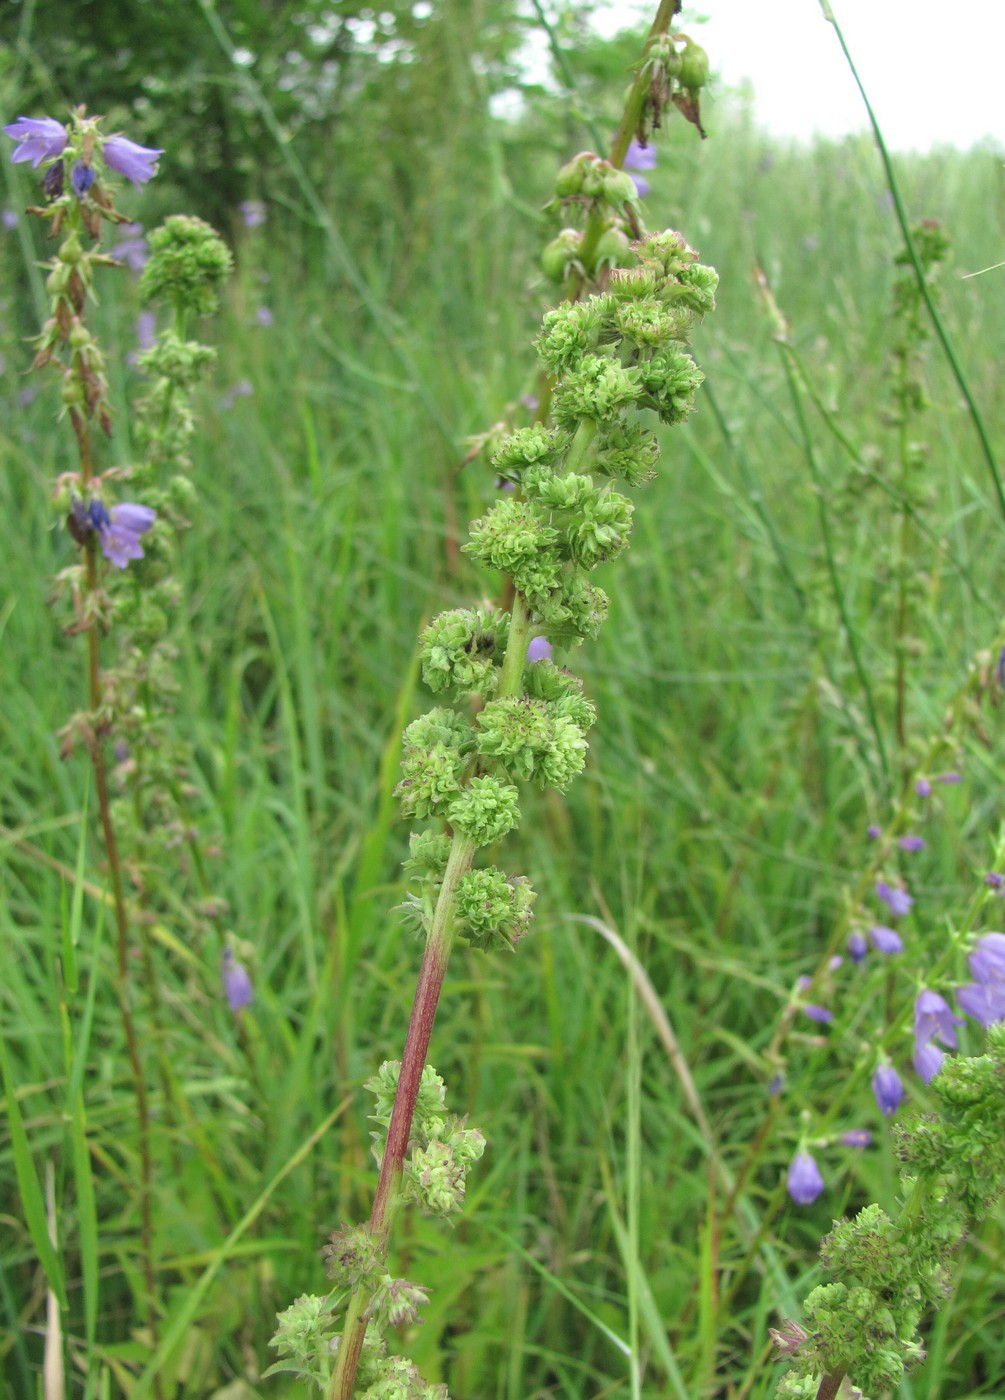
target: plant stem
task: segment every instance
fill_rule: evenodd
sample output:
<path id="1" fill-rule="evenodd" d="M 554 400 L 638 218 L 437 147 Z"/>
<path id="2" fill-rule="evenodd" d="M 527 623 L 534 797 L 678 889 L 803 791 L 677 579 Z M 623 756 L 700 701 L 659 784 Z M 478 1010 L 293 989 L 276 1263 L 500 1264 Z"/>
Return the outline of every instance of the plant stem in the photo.
<path id="1" fill-rule="evenodd" d="M 454 937 L 454 897 L 458 883 L 470 867 L 476 846 L 472 839 L 455 835 L 425 948 L 402 1057 L 400 1073 L 368 1229 L 386 1253 L 389 1228 L 399 1200 L 400 1185 L 414 1113 L 439 998 Z M 328 1391 L 329 1400 L 350 1400 L 367 1325 L 366 1311 L 371 1296 L 361 1287 L 352 1297 L 337 1354 L 336 1366 Z"/>
<path id="2" fill-rule="evenodd" d="M 95 777 L 100 822 L 108 861 L 117 936 L 116 987 L 137 1107 L 140 1157 L 140 1188 L 141 1256 L 151 1350 L 157 1350 L 158 1318 L 153 1250 L 152 1203 L 152 1163 L 148 1098 L 138 1036 L 129 1001 L 128 978 L 128 921 L 120 855 L 111 814 L 111 801 L 99 715 L 102 698 L 99 633 L 95 621 L 87 628 L 87 671 L 88 707 L 92 722 L 87 746 Z M 71 418 L 80 453 L 82 484 L 86 485 L 94 475 L 89 424 L 83 415 L 72 409 Z M 87 591 L 93 597 L 98 590 L 97 563 L 93 542 L 85 546 L 85 576 Z M 160 1375 L 154 1377 L 155 1396 L 162 1397 Z"/>

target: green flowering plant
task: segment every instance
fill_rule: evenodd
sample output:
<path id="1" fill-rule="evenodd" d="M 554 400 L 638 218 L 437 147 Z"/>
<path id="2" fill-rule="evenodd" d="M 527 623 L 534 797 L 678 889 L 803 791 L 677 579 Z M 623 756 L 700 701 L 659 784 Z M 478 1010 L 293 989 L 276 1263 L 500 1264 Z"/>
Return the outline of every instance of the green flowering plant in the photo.
<path id="1" fill-rule="evenodd" d="M 559 272 L 568 300 L 545 315 L 536 345 L 553 421 L 511 431 L 493 444 L 492 467 L 510 489 L 471 525 L 464 553 L 500 578 L 506 608 L 451 609 L 432 620 L 420 638 L 421 675 L 439 703 L 405 728 L 398 796 L 404 817 L 426 824 L 411 832 L 403 920 L 424 942 L 423 959 L 401 1063 L 387 1064 L 368 1086 L 377 1096 L 375 1155 L 381 1170 L 368 1224 L 339 1227 L 324 1250 L 334 1288 L 328 1300 L 302 1299 L 280 1318 L 275 1370 L 294 1370 L 320 1387 L 327 1399 L 438 1396 L 403 1358 L 387 1355 L 380 1336 L 394 1321 L 417 1319 L 425 1294 L 386 1270 L 392 1224 L 407 1202 L 442 1217 L 462 1208 L 466 1173 L 484 1150 L 483 1135 L 446 1114 L 443 1083 L 425 1061 L 451 947 L 459 941 L 485 951 L 511 951 L 530 930 L 535 894 L 526 876 L 509 875 L 482 855 L 518 824 L 521 784 L 564 792 L 585 765 L 595 710 L 575 675 L 547 657 L 527 659 L 532 636 L 562 655 L 599 633 L 609 602 L 593 577 L 628 548 L 635 504 L 619 489 L 652 481 L 660 450 L 653 419 L 671 427 L 687 420 L 703 377 L 687 349 L 694 323 L 713 308 L 717 278 L 678 232 L 645 232 L 635 184 L 621 167 L 631 137 L 645 138 L 677 94 L 681 57 L 669 28 L 675 5 L 663 3 L 657 16 L 609 161 L 585 152 L 560 171 L 553 208 L 584 217 L 584 229 L 568 234 Z M 619 241 L 618 258 L 610 257 L 610 235 Z"/>
<path id="2" fill-rule="evenodd" d="M 87 703 L 60 730 L 61 755 L 85 749 L 93 773 L 116 931 L 116 990 L 135 1100 L 139 1142 L 140 1295 L 150 1337 L 156 1346 L 162 1308 L 154 1248 L 154 1172 L 157 1155 L 148 1086 L 149 1062 L 156 1058 L 166 1113 L 186 1116 L 182 1089 L 162 1050 L 160 997 L 148 925 L 153 910 L 176 907 L 178 865 L 198 895 L 183 906 L 195 939 L 213 927 L 226 954 L 219 926 L 225 907 L 210 891 L 194 818 L 196 789 L 189 779 L 191 752 L 174 731 L 172 716 L 177 692 L 171 622 L 182 596 L 175 570 L 178 540 L 196 503 L 188 450 L 195 427 L 193 393 L 215 359 L 212 350 L 185 336 L 189 319 L 216 309 L 216 289 L 232 268 L 230 252 L 212 228 L 199 219 L 176 216 L 150 235 L 150 253 L 139 288 L 146 306 L 166 307 L 172 322 L 136 359 L 147 380 L 132 421 L 136 460 L 101 466 L 101 440 L 112 436 L 112 411 L 104 352 L 88 322 L 99 273 L 126 266 L 100 247 L 105 228 L 130 222 L 116 205 L 117 175 L 140 187 L 155 175 L 161 151 L 103 131 L 101 121 L 78 108 L 66 124 L 49 117 L 20 118 L 3 129 L 16 142 L 12 160 L 40 170 L 42 203 L 28 207 L 59 243 L 46 268 L 47 316 L 36 339 L 32 368 L 59 377 L 62 417 L 72 428 L 80 466 L 57 477 L 51 493 L 55 510 L 75 546 L 75 556 L 56 576 L 52 599 L 66 634 L 84 636 Z M 146 995 L 146 1025 L 142 1034 L 137 1016 L 137 976 Z M 223 979 L 241 976 L 231 958 Z M 133 960 L 132 940 L 139 942 L 140 961 Z"/>

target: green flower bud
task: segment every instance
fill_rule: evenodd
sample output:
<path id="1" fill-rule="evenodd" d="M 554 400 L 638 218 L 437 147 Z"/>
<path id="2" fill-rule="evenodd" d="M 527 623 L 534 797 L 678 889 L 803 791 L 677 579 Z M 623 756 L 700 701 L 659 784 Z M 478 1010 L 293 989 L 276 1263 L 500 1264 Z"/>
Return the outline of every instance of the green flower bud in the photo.
<path id="1" fill-rule="evenodd" d="M 677 76 L 680 85 L 693 93 L 708 83 L 710 67 L 707 52 L 699 45 L 688 39 L 680 53 L 681 65 Z"/>
<path id="2" fill-rule="evenodd" d="M 631 530 L 631 523 L 634 507 L 626 497 L 606 487 L 601 489 L 591 488 L 591 496 L 583 501 L 563 532 L 563 551 L 576 563 L 588 571 L 600 563 L 614 558 L 627 547 Z"/>
<path id="3" fill-rule="evenodd" d="M 610 426 L 596 442 L 596 455 L 594 466 L 598 473 L 621 479 L 634 486 L 644 484 L 656 477 L 655 465 L 659 458 L 660 448 L 656 434 L 636 423 L 617 423 Z"/>
<path id="4" fill-rule="evenodd" d="M 499 759 L 508 772 L 517 778 L 528 780 L 535 776 L 552 741 L 553 723 L 545 705 L 526 696 L 515 696 L 489 702 L 478 717 L 479 730 L 477 741 L 479 752 L 485 756 Z"/>
<path id="5" fill-rule="evenodd" d="M 567 276 L 572 265 L 578 260 L 582 239 L 582 233 L 573 229 L 563 229 L 558 236 L 545 245 L 540 260 L 543 273 L 550 280 L 557 283 L 563 282 Z"/>
<path id="6" fill-rule="evenodd" d="M 544 522 L 533 506 L 527 502 L 508 499 L 499 502 L 484 516 L 473 522 L 470 528 L 470 541 L 462 548 L 464 552 L 501 571 L 511 573 L 524 562 L 532 560 L 553 547 L 557 538 L 557 532 Z"/>
<path id="7" fill-rule="evenodd" d="M 595 253 L 595 269 L 631 266 L 635 262 L 630 239 L 623 230 L 612 225 L 607 228 L 598 240 Z"/>
<path id="8" fill-rule="evenodd" d="M 626 204 L 638 205 L 638 190 L 630 174 L 609 164 L 602 177 L 602 191 L 604 199 L 615 208 L 620 208 Z"/>
<path id="9" fill-rule="evenodd" d="M 419 1321 L 419 1308 L 429 1303 L 428 1291 L 418 1285 L 405 1280 L 394 1279 L 385 1273 L 383 1282 L 375 1292 L 369 1304 L 368 1312 L 384 1328 L 412 1325 Z M 389 1388 L 383 1393 L 390 1400 L 399 1394 L 405 1400 L 412 1393 L 409 1389 Z M 411 1367 L 412 1363 L 405 1362 L 406 1367 Z"/>
<path id="10" fill-rule="evenodd" d="M 475 692 L 489 698 L 494 691 L 498 676 L 496 661 L 502 662 L 508 631 L 508 618 L 504 614 L 466 609 L 457 609 L 440 614 L 426 627 L 420 642 L 423 681 L 436 693 L 452 690 L 465 694 Z"/>
<path id="11" fill-rule="evenodd" d="M 553 373 L 560 374 L 576 366 L 584 356 L 598 347 L 613 306 L 611 298 L 606 295 L 598 295 L 576 303 L 567 303 L 546 313 L 541 334 L 536 343 L 538 354 L 545 367 Z"/>
<path id="12" fill-rule="evenodd" d="M 51 271 L 46 279 L 46 291 L 55 299 L 63 296 L 68 288 L 73 270 L 71 266 L 59 263 L 51 269 Z"/>
<path id="13" fill-rule="evenodd" d="M 649 360 L 641 363 L 638 370 L 642 391 L 639 404 L 655 409 L 662 421 L 671 424 L 683 422 L 693 409 L 695 393 L 705 377 L 687 353 L 675 345 L 655 355 Z"/>
<path id="14" fill-rule="evenodd" d="M 357 1287 L 362 1283 L 373 1280 L 385 1273 L 378 1244 L 365 1225 L 344 1224 L 330 1234 L 329 1241 L 322 1249 L 322 1257 L 326 1266 L 327 1277 L 335 1282 L 337 1287 Z"/>
<path id="15" fill-rule="evenodd" d="M 456 902 L 459 933 L 472 945 L 486 951 L 509 951 L 527 933 L 532 915 L 531 907 L 536 896 L 524 877 L 505 877 L 501 871 L 493 867 L 469 871 L 458 884 Z"/>
<path id="16" fill-rule="evenodd" d="M 80 262 L 83 256 L 84 250 L 78 233 L 74 230 L 64 241 L 58 250 L 58 257 L 61 263 L 73 266 Z"/>
<path id="17" fill-rule="evenodd" d="M 651 351 L 676 338 L 681 338 L 689 328 L 691 319 L 684 310 L 663 305 L 654 297 L 625 302 L 618 307 L 614 316 L 614 322 L 622 336 L 636 348 L 643 351 Z"/>
<path id="18" fill-rule="evenodd" d="M 639 402 L 641 390 L 634 371 L 628 370 L 615 360 L 595 355 L 586 355 L 575 368 L 568 371 L 557 387 L 554 404 L 556 419 L 565 426 L 573 426 L 584 418 L 603 424 L 613 422 L 619 415 Z"/>
<path id="19" fill-rule="evenodd" d="M 685 303 L 699 317 L 715 309 L 715 292 L 718 286 L 718 275 L 714 268 L 699 264 L 694 264 L 682 268 L 678 274 L 680 290 L 666 293 Z"/>
<path id="20" fill-rule="evenodd" d="M 607 616 L 608 600 L 604 591 L 588 583 L 577 570 L 563 575 L 558 588 L 545 599 L 534 599 L 535 619 L 544 625 L 553 643 L 581 641 L 584 637 L 596 637 Z"/>
<path id="21" fill-rule="evenodd" d="M 536 777 L 537 784 L 542 787 L 551 786 L 564 793 L 572 780 L 584 769 L 588 743 L 581 729 L 572 719 L 562 716 L 554 716 L 552 743 L 544 757 Z"/>
<path id="22" fill-rule="evenodd" d="M 488 845 L 499 839 L 518 824 L 519 816 L 519 794 L 517 788 L 491 775 L 473 778 L 461 794 L 450 806 L 447 812 L 447 819 L 455 830 L 475 841 L 478 846 Z"/>
<path id="23" fill-rule="evenodd" d="M 409 837 L 410 855 L 403 864 L 404 871 L 423 877 L 441 877 L 446 867 L 452 844 L 450 837 L 443 833 L 428 830 L 421 832 L 412 832 Z"/>
<path id="24" fill-rule="evenodd" d="M 404 749 L 429 747 L 438 742 L 463 754 L 469 754 L 474 750 L 475 734 L 467 719 L 456 711 L 442 707 L 435 707 L 408 725 L 403 736 Z"/>
<path id="25" fill-rule="evenodd" d="M 218 305 L 217 286 L 232 271 L 233 261 L 230 251 L 209 224 L 194 216 L 174 215 L 149 234 L 151 254 L 141 276 L 140 297 L 146 303 L 163 298 L 182 308 L 201 315 L 213 312 Z"/>
<path id="26" fill-rule="evenodd" d="M 403 816 L 426 818 L 436 815 L 444 815 L 448 805 L 460 790 L 460 781 L 466 765 L 466 758 L 455 749 L 438 742 L 427 748 L 410 748 L 405 750 L 402 759 L 403 778 L 394 792 L 400 798 Z"/>
<path id="27" fill-rule="evenodd" d="M 534 424 L 507 435 L 498 446 L 491 460 L 496 471 L 503 479 L 522 483 L 528 470 L 545 466 L 557 460 L 568 443 L 568 436 L 557 429 L 547 429 L 541 424 Z"/>
<path id="28" fill-rule="evenodd" d="M 580 152 L 560 169 L 556 178 L 556 194 L 563 199 L 576 197 L 582 192 L 585 171 L 595 163 L 597 158 L 593 152 Z"/>
<path id="29" fill-rule="evenodd" d="M 642 299 L 652 297 L 658 293 L 664 280 L 656 267 L 637 264 L 633 266 L 613 269 L 608 284 L 609 295 L 618 300 Z M 636 252 L 639 245 L 632 245 Z"/>
<path id="30" fill-rule="evenodd" d="M 553 715 L 571 718 L 584 733 L 594 724 L 596 719 L 596 708 L 583 694 L 583 682 L 570 672 L 557 666 L 549 659 L 528 664 L 525 670 L 525 681 L 527 693 L 534 698 L 548 702 L 548 709 Z"/>

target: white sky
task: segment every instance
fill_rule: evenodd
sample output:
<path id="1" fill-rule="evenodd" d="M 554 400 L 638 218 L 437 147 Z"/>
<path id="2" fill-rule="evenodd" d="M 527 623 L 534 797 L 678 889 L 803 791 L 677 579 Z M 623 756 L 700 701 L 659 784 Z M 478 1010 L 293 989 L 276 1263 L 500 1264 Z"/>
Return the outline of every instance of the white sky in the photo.
<path id="1" fill-rule="evenodd" d="M 966 147 L 988 136 L 1005 146 L 1005 4 L 1000 0 L 852 0 L 833 0 L 832 7 L 889 145 L 897 150 L 926 149 L 943 143 Z M 825 20 L 818 0 L 706 0 L 698 5 L 687 5 L 677 25 L 708 49 L 713 71 L 730 87 L 749 79 L 753 86 L 756 118 L 770 133 L 786 136 L 835 135 L 867 128 L 865 110 L 832 26 Z M 638 25 L 641 36 L 655 13 L 654 0 L 607 0 L 596 26 L 604 33 Z"/>

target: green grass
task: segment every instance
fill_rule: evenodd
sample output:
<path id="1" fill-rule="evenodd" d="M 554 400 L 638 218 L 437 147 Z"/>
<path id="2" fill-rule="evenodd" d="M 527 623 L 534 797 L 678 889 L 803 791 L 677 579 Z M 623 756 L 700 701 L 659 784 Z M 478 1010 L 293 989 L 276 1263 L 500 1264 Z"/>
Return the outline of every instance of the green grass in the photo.
<path id="1" fill-rule="evenodd" d="M 609 575 L 611 623 L 574 661 L 600 711 L 588 772 L 566 800 L 538 795 L 501 858 L 538 888 L 536 933 L 511 960 L 459 951 L 447 980 L 431 1059 L 490 1143 L 455 1231 L 415 1218 L 402 1233 L 400 1270 L 434 1290 L 424 1326 L 401 1341 L 426 1375 L 460 1397 L 770 1394 L 767 1327 L 799 1305 L 831 1217 L 892 1193 L 891 1150 L 864 1078 L 837 1128 L 872 1125 L 876 1149 L 822 1151 L 829 1191 L 810 1209 L 785 1204 L 784 1177 L 803 1105 L 825 1110 L 878 1026 L 856 1023 L 854 979 L 841 972 L 829 1038 L 804 1020 L 790 1043 L 787 1092 L 732 1209 L 715 1158 L 735 1174 L 770 1112 L 763 1053 L 796 975 L 813 969 L 870 854 L 865 825 L 891 813 L 861 681 L 827 571 L 806 440 L 750 274 L 756 257 L 767 271 L 815 390 L 860 458 L 874 466 L 892 451 L 884 381 L 896 232 L 874 149 L 859 141 L 777 150 L 738 123 L 701 146 L 675 130 L 646 217 L 680 227 L 722 277 L 720 307 L 699 334 L 709 391 L 691 425 L 667 436 L 660 480 L 639 496 L 635 548 Z M 403 275 L 400 234 L 357 227 L 336 200 L 331 206 L 381 325 L 318 231 L 275 209 L 266 236 L 241 235 L 237 284 L 215 331 L 221 359 L 194 456 L 201 507 L 182 550 L 176 725 L 194 746 L 200 827 L 220 852 L 209 872 L 256 979 L 254 1009 L 238 1027 L 219 994 L 216 935 L 188 942 L 189 910 L 165 905 L 151 929 L 161 1015 L 146 1047 L 156 1146 L 154 1211 L 163 1296 L 166 1393 L 195 1398 L 299 1395 L 281 1380 L 260 1384 L 276 1310 L 325 1282 L 318 1249 L 332 1227 L 366 1213 L 374 1180 L 361 1082 L 400 1047 L 420 953 L 393 915 L 407 833 L 391 802 L 400 725 L 426 704 L 411 657 L 424 618 L 497 589 L 456 553 L 467 522 L 494 494 L 485 461 L 461 467 L 466 437 L 495 423 L 534 382 L 530 337 L 551 293 L 534 275 L 545 167 L 505 144 L 491 154 L 512 176 L 468 208 L 462 159 L 446 171 Z M 81 755 L 61 762 L 55 733 L 83 701 L 82 648 L 61 636 L 45 603 L 49 578 L 72 554 L 47 505 L 51 478 L 72 466 L 71 443 L 52 423 L 55 385 L 14 413 L 24 348 L 7 349 L 0 508 L 10 601 L 0 609 L 5 662 L 0 714 L 2 1028 L 18 1109 L 0 1134 L 0 1353 L 12 1397 L 37 1393 L 45 1287 L 14 1173 L 54 1171 L 71 1356 L 92 1355 L 87 1394 L 107 1375 L 112 1395 L 150 1360 L 140 1323 L 135 1116 L 114 993 L 99 840 L 88 837 L 85 896 L 74 904 L 74 872 L 89 781 Z M 1001 633 L 1003 521 L 965 407 L 934 345 L 929 350 L 930 538 L 920 541 L 919 652 L 910 670 L 910 715 L 919 744 L 938 730 L 972 660 Z M 899 168 L 910 215 L 942 218 L 957 250 L 941 294 L 944 314 L 994 442 L 1004 441 L 997 371 L 1004 350 L 1003 277 L 957 278 L 1002 256 L 1000 156 L 979 150 L 904 160 Z M 924 974 L 990 863 L 1001 821 L 998 696 L 958 710 L 964 786 L 936 789 L 923 852 L 905 866 L 918 901 L 906 962 Z M 832 531 L 841 602 L 892 755 L 890 514 L 803 390 L 800 398 Z M 928 1362 L 902 1391 L 906 1397 L 991 1396 L 1005 1389 L 1000 1326 L 1001 1224 L 992 1220 L 959 1258 L 957 1292 L 931 1327 Z M 677 1075 L 613 950 L 580 915 L 608 921 L 636 952 L 670 1018 L 716 1141 L 696 1128 Z M 139 383 L 121 364 L 136 306 L 124 279 L 108 278 L 99 311 L 120 411 L 106 464 L 129 459 L 127 406 Z M 913 994 L 909 977 L 890 975 L 890 1015 Z M 245 378 L 255 392 L 221 408 L 223 389 Z M 79 987 L 67 986 L 65 942 L 75 945 Z M 276 322 L 251 328 L 261 298 Z M 641 1391 L 622 1347 L 634 1339 Z M 8 286 L 24 272 L 7 245 Z"/>

